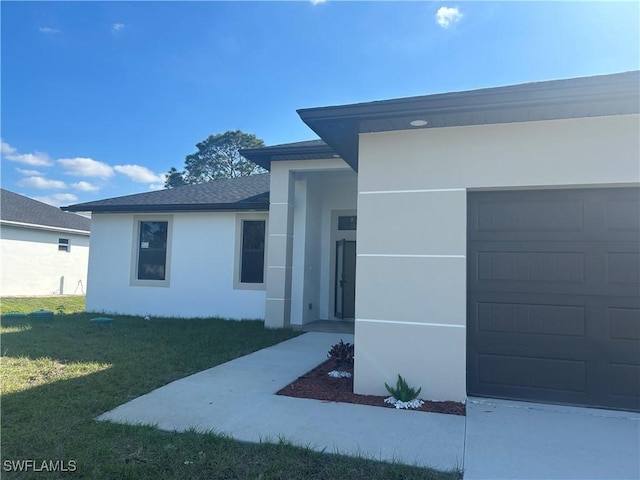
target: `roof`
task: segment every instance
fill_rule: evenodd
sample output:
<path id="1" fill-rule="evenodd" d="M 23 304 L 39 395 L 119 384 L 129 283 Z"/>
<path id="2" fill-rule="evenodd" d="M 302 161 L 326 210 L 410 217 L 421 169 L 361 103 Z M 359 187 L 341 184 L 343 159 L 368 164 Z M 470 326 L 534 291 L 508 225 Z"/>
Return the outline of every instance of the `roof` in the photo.
<path id="1" fill-rule="evenodd" d="M 249 176 L 226 179 L 218 179 L 205 183 L 124 196 L 71 205 L 62 209 L 70 211 L 87 211 L 105 213 L 132 212 L 208 211 L 269 210 L 269 173 Z"/>
<path id="2" fill-rule="evenodd" d="M 638 114 L 640 109 L 640 72 L 633 71 L 615 74 L 540 82 L 459 92 L 429 95 L 339 106 L 299 109 L 298 113 L 303 121 L 356 171 L 358 166 L 358 134 L 363 133 L 412 129 L 416 128 L 409 123 L 415 120 L 423 120 L 427 122 L 422 128 L 432 128 L 561 119 L 613 115 Z"/>
<path id="3" fill-rule="evenodd" d="M 90 219 L 76 214 L 64 212 L 58 208 L 30 198 L 4 189 L 0 189 L 1 193 L 0 200 L 0 220 L 6 224 L 17 224 L 25 226 L 33 226 L 43 228 L 74 230 L 88 233 L 90 230 Z"/>
<path id="4" fill-rule="evenodd" d="M 265 147 L 249 149 L 242 149 L 239 153 L 248 159 L 264 168 L 270 171 L 271 161 L 284 160 L 312 160 L 338 157 L 334 150 L 330 147 L 321 139 L 312 140 L 276 145 Z"/>

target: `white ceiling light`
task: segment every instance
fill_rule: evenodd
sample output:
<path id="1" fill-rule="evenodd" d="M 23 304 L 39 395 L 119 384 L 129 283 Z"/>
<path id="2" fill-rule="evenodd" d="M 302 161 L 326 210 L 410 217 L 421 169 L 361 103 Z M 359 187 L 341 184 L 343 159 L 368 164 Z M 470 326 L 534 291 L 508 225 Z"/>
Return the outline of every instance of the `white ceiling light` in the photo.
<path id="1" fill-rule="evenodd" d="M 426 125 L 429 123 L 425 120 L 419 119 L 417 119 L 410 122 L 410 125 L 414 127 L 421 127 Z"/>

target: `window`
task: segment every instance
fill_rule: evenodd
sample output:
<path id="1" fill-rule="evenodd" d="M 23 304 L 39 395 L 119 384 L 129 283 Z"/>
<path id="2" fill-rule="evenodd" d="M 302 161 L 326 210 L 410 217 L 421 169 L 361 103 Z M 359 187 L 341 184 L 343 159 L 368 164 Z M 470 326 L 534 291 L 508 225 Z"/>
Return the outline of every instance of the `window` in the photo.
<path id="1" fill-rule="evenodd" d="M 268 218 L 267 213 L 253 212 L 251 213 L 236 213 L 235 245 L 234 258 L 233 288 L 239 290 L 266 290 L 266 255 L 268 239 Z"/>
<path id="2" fill-rule="evenodd" d="M 168 279 L 169 228 L 170 222 L 167 220 L 141 220 L 137 222 L 137 230 L 135 248 L 135 261 L 133 266 L 132 279 L 132 283 L 140 285 L 147 285 L 168 286 Z"/>
<path id="3" fill-rule="evenodd" d="M 357 226 L 357 216 L 338 216 L 338 231 L 352 230 L 356 230 Z"/>
<path id="4" fill-rule="evenodd" d="M 70 250 L 70 246 L 69 239 L 63 238 L 59 238 L 58 243 L 58 250 L 61 251 L 69 252 Z"/>
<path id="5" fill-rule="evenodd" d="M 247 283 L 260 284 L 264 283 L 265 236 L 265 226 L 266 222 L 263 220 L 242 220 L 242 237 L 240 275 L 240 283 Z"/>

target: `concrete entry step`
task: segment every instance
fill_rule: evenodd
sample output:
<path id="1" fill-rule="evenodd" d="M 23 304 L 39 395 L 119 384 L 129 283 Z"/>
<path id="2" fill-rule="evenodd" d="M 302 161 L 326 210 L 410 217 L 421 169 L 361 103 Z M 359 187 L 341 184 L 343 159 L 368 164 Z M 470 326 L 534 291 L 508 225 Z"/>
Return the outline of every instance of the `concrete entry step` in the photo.
<path id="1" fill-rule="evenodd" d="M 337 333 L 354 334 L 354 321 L 323 320 L 319 320 L 302 325 L 292 325 L 292 328 L 297 331 L 312 332 Z"/>

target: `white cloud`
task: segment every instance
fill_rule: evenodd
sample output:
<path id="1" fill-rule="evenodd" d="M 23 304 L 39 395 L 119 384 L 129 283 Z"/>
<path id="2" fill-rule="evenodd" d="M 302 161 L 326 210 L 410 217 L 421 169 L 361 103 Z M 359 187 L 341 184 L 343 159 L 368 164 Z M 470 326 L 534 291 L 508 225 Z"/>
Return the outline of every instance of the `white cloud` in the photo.
<path id="1" fill-rule="evenodd" d="M 113 168 L 105 163 L 88 158 L 77 157 L 75 158 L 67 158 L 56 160 L 65 169 L 65 173 L 70 175 L 79 176 L 105 178 L 109 178 L 114 175 Z"/>
<path id="2" fill-rule="evenodd" d="M 48 27 L 41 27 L 40 26 L 39 31 L 46 34 L 55 34 L 60 33 L 60 30 Z"/>
<path id="3" fill-rule="evenodd" d="M 99 191 L 100 187 L 85 181 L 81 181 L 79 182 L 70 184 L 71 187 L 79 191 L 92 192 Z"/>
<path id="4" fill-rule="evenodd" d="M 78 201 L 78 197 L 76 195 L 69 193 L 60 193 L 47 196 L 41 196 L 31 197 L 34 199 L 57 207 L 65 205 L 65 206 Z"/>
<path id="5" fill-rule="evenodd" d="M 33 166 L 48 166 L 52 165 L 52 162 L 46 154 L 39 152 L 22 154 L 17 151 L 18 150 L 2 140 L 0 144 L 0 151 L 3 157 L 10 161 Z"/>
<path id="6" fill-rule="evenodd" d="M 48 179 L 41 176 L 32 176 L 23 179 L 18 182 L 18 185 L 25 187 L 29 187 L 39 189 L 64 189 L 68 187 L 64 182 L 57 180 Z"/>
<path id="7" fill-rule="evenodd" d="M 2 140 L 1 142 L 0 140 L 0 151 L 3 156 L 12 154 L 16 152 L 16 148 L 12 147 L 7 143 Z"/>
<path id="8" fill-rule="evenodd" d="M 463 15 L 457 7 L 440 7 L 437 11 L 435 16 L 437 24 L 444 28 L 448 28 L 452 25 L 460 21 Z"/>
<path id="9" fill-rule="evenodd" d="M 132 165 L 119 165 L 113 166 L 114 170 L 128 177 L 135 182 L 140 183 L 145 183 L 149 182 L 154 183 L 163 183 L 165 179 L 164 174 L 156 174 L 144 166 L 136 165 Z"/>
<path id="10" fill-rule="evenodd" d="M 116 33 L 124 29 L 126 25 L 122 23 L 113 23 L 111 27 L 111 32 L 115 34 Z"/>
<path id="11" fill-rule="evenodd" d="M 322 3 L 326 3 L 327 0 L 310 0 L 313 5 L 322 4 Z"/>
<path id="12" fill-rule="evenodd" d="M 42 172 L 35 170 L 23 169 L 16 167 L 15 170 L 19 173 L 26 176 L 42 176 L 43 174 Z"/>

